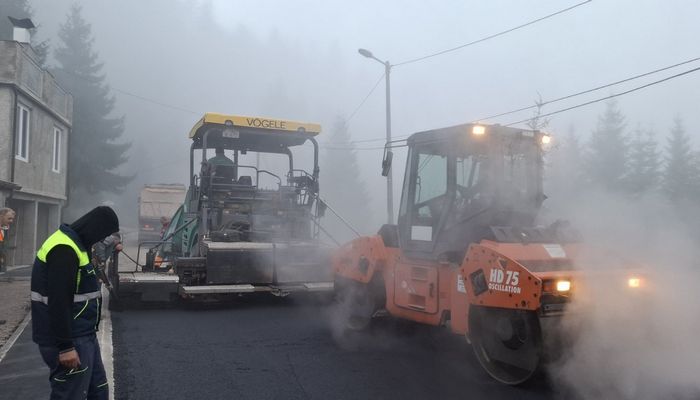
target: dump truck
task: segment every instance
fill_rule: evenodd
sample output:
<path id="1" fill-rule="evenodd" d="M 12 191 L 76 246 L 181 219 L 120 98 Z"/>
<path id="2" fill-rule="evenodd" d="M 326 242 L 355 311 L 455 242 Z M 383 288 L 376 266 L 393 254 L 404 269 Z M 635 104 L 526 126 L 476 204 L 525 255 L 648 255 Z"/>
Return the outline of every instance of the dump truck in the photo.
<path id="1" fill-rule="evenodd" d="M 482 367 L 494 379 L 509 385 L 521 384 L 533 377 L 543 364 L 562 353 L 555 348 L 564 344 L 560 322 L 574 299 L 587 282 L 603 279 L 621 291 L 634 291 L 643 286 L 636 270 L 609 271 L 591 279 L 575 267 L 581 253 L 581 236 L 563 220 L 542 227 L 538 222 L 538 213 L 546 197 L 543 192 L 543 148 L 550 140 L 550 136 L 541 132 L 495 125 L 464 124 L 456 126 L 415 133 L 406 140 L 408 151 L 400 208 L 397 224 L 381 226 L 377 235 L 361 237 L 341 246 L 332 256 L 336 290 L 346 330 L 364 330 L 375 317 L 388 316 L 434 326 L 447 326 L 452 332 L 466 337 Z M 391 168 L 392 150 L 386 146 L 383 164 L 383 175 Z"/>
<path id="2" fill-rule="evenodd" d="M 186 189 L 184 185 L 180 184 L 145 184 L 141 191 L 138 200 L 139 205 L 138 210 L 139 227 L 138 238 L 138 242 L 160 240 L 162 231 L 162 218 L 169 219 L 183 202 L 186 194 Z"/>
<path id="3" fill-rule="evenodd" d="M 189 171 L 189 186 L 184 200 L 171 217 L 169 225 L 161 240 L 140 242 L 136 269 L 129 271 L 111 268 L 111 279 L 121 301 L 134 298 L 141 301 L 167 301 L 178 298 L 211 298 L 257 292 L 267 292 L 281 296 L 297 291 L 324 292 L 334 290 L 329 249 L 319 241 L 320 219 L 324 210 L 319 194 L 318 144 L 315 138 L 322 130 L 319 124 L 267 118 L 207 113 L 190 130 Z M 271 168 L 262 168 L 262 163 L 268 163 Z"/>

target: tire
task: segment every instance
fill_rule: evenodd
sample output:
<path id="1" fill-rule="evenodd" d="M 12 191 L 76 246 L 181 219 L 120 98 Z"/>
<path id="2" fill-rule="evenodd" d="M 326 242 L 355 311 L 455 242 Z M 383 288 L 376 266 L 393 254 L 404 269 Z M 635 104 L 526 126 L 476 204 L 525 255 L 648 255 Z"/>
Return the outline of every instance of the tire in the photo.
<path id="1" fill-rule="evenodd" d="M 504 309 L 489 307 L 475 307 L 470 308 L 469 321 L 469 337 L 476 357 L 482 367 L 491 377 L 500 382 L 510 385 L 517 385 L 524 384 L 539 373 L 542 360 L 542 333 L 537 315 L 532 311 Z"/>

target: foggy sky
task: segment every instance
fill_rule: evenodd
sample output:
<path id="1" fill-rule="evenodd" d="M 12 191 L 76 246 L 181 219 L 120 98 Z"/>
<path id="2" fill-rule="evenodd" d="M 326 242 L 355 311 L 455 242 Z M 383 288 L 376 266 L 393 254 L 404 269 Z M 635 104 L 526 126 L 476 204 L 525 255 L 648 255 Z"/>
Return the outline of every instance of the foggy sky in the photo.
<path id="1" fill-rule="evenodd" d="M 349 116 L 382 73 L 383 66 L 356 53 L 360 46 L 372 50 L 377 57 L 396 63 L 456 46 L 501 31 L 572 5 L 578 1 L 451 1 L 433 2 L 407 1 L 233 1 L 95 0 L 82 2 L 84 18 L 91 23 L 97 51 L 109 83 L 114 88 L 193 112 L 170 109 L 115 91 L 118 113 L 126 116 L 126 137 L 133 141 L 132 162 L 123 170 L 140 173 L 133 187 L 149 182 L 187 182 L 187 132 L 204 111 L 270 116 L 319 122 L 328 130 L 337 115 Z M 594 1 L 571 11 L 507 35 L 444 55 L 392 69 L 393 136 L 404 136 L 417 131 L 468 122 L 492 114 L 531 105 L 539 94 L 546 100 L 614 81 L 698 56 L 693 38 L 700 37 L 696 16 L 700 14 L 700 3 L 692 1 Z M 700 72 L 619 98 L 630 131 L 638 126 L 653 127 L 660 136 L 666 134 L 675 115 L 681 116 L 696 142 L 700 134 Z M 355 140 L 384 138 L 384 87 L 382 83 L 350 122 L 350 132 Z M 551 117 L 550 132 L 563 135 L 572 127 L 582 136 L 588 135 L 605 106 L 601 103 Z M 41 25 L 40 36 L 58 44 L 54 34 L 68 11 L 70 0 L 34 0 L 35 22 Z M 374 209 L 384 210 L 383 180 L 379 173 L 381 151 L 359 151 L 363 178 L 372 186 Z M 695 63 L 660 75 L 546 107 L 546 112 L 627 89 L 699 65 Z M 486 122 L 507 123 L 531 116 L 526 112 Z M 401 186 L 403 168 L 395 168 L 395 184 Z M 143 127 L 157 119 L 158 130 L 143 131 Z M 188 19 L 181 19 L 182 11 L 189 8 Z M 383 142 L 372 142 L 359 147 L 378 146 Z M 401 165 L 403 158 L 395 157 L 395 165 Z M 123 196 L 133 196 L 133 189 Z"/>
<path id="2" fill-rule="evenodd" d="M 83 1 L 83 17 L 93 25 L 94 45 L 117 100 L 115 114 L 127 116 L 125 137 L 133 141 L 130 163 L 122 171 L 139 174 L 129 190 L 115 199 L 122 213 L 136 215 L 136 195 L 142 183 L 187 182 L 189 130 L 205 111 L 285 118 L 322 123 L 326 131 L 318 139 L 322 145 L 337 116 L 349 116 L 381 75 L 383 66 L 356 53 L 360 46 L 372 50 L 377 57 L 397 63 L 460 45 L 537 18 L 577 3 L 573 1 L 536 0 L 450 1 L 383 1 L 159 0 Z M 482 117 L 534 104 L 539 94 L 545 101 L 700 56 L 698 48 L 700 1 L 595 0 L 586 5 L 521 30 L 441 56 L 395 68 L 391 74 L 394 136 L 473 121 Z M 638 320 L 619 324 L 621 332 L 604 327 L 580 355 L 586 356 L 563 369 L 570 381 L 583 375 L 585 384 L 618 380 L 633 388 L 613 397 L 652 398 L 677 382 L 698 391 L 697 362 L 700 349 L 692 333 L 700 329 L 697 309 L 700 299 L 693 284 L 698 281 L 697 253 L 676 212 L 659 200 L 645 198 L 631 206 L 628 199 L 588 196 L 566 205 L 576 213 L 552 216 L 572 219 L 592 244 L 616 245 L 622 254 L 639 256 L 664 276 L 674 276 L 675 281 L 659 279 L 660 296 L 651 300 L 662 312 L 632 314 Z M 628 133 L 639 127 L 654 129 L 662 149 L 674 117 L 680 115 L 697 151 L 700 139 L 700 71 L 617 99 L 618 106 L 626 117 Z M 384 138 L 384 87 L 382 83 L 350 122 L 349 131 L 355 140 Z M 555 141 L 574 129 L 584 143 L 606 106 L 602 103 L 553 116 L 549 129 Z M 375 230 L 383 221 L 385 180 L 380 176 L 381 150 L 358 151 L 362 177 L 370 187 Z M 35 22 L 41 26 L 39 35 L 57 45 L 56 30 L 65 17 L 72 0 L 34 0 Z M 638 86 L 700 65 L 696 63 L 544 108 L 545 113 Z M 677 345 L 659 363 L 657 338 L 631 341 L 628 333 L 653 332 L 659 327 L 667 344 Z M 608 356 L 599 338 L 623 342 L 612 363 L 594 363 L 587 369 L 588 356 Z M 395 201 L 398 206 L 404 161 L 400 151 L 394 159 Z M 532 116 L 527 112 L 484 122 L 505 124 Z M 321 190 L 348 190 L 339 182 L 328 182 L 321 171 Z M 361 147 L 382 146 L 382 141 L 357 145 Z M 141 100 L 133 95 L 148 98 L 163 105 Z M 611 315 L 601 315 L 598 320 L 607 322 Z M 688 221 L 698 216 L 680 216 Z M 678 368 L 667 368 L 673 360 Z"/>

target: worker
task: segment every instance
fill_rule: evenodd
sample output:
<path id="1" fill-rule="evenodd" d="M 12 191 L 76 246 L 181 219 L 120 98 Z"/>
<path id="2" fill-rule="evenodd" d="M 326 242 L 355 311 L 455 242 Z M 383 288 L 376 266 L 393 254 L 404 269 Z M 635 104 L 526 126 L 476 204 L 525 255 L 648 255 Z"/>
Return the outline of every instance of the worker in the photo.
<path id="1" fill-rule="evenodd" d="M 33 341 L 38 344 L 41 355 L 50 370 L 51 399 L 108 399 L 107 380 L 96 335 L 100 321 L 101 299 L 98 280 L 93 266 L 90 261 L 92 246 L 108 236 L 119 231 L 118 217 L 109 206 L 101 206 L 93 209 L 71 224 L 63 224 L 40 247 L 34 262 L 31 281 L 31 298 Z"/>
<path id="2" fill-rule="evenodd" d="M 110 294 L 113 294 L 113 288 L 110 280 L 107 274 L 107 268 L 108 262 L 113 256 L 115 252 L 119 252 L 123 250 L 122 238 L 120 233 L 113 233 L 92 246 L 92 264 L 96 271 L 97 276 L 100 280 L 110 292 Z"/>
<path id="3" fill-rule="evenodd" d="M 218 165 L 233 166 L 235 165 L 232 160 L 225 156 L 223 147 L 216 147 L 215 152 L 215 156 L 207 160 L 209 164 L 214 166 Z"/>
<path id="4" fill-rule="evenodd" d="M 0 208 L 0 272 L 4 272 L 6 269 L 6 255 L 7 245 L 6 240 L 10 226 L 14 222 L 16 214 L 14 210 L 8 207 Z"/>

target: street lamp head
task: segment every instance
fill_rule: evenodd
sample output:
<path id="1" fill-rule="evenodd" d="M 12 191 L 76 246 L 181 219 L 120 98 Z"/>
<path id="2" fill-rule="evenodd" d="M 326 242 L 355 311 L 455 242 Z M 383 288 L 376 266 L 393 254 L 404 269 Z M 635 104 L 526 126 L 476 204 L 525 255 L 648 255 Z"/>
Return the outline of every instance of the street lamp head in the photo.
<path id="1" fill-rule="evenodd" d="M 359 54 L 360 54 L 365 57 L 370 58 L 374 58 L 372 52 L 366 49 L 361 48 L 359 49 L 358 50 Z"/>

